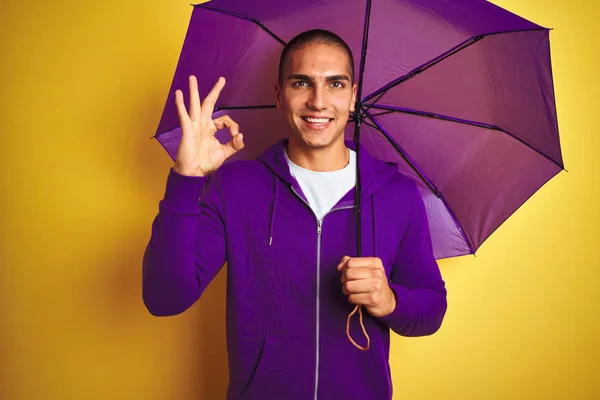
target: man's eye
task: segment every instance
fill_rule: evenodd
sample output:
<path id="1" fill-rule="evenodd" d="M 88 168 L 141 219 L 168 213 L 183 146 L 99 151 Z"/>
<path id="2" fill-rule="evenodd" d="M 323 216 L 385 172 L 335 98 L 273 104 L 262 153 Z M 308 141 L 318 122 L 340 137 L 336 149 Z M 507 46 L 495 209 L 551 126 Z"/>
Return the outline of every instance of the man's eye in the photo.
<path id="1" fill-rule="evenodd" d="M 298 81 L 293 84 L 294 87 L 301 87 L 308 86 L 308 82 L 304 81 Z"/>
<path id="2" fill-rule="evenodd" d="M 345 85 L 341 82 L 339 81 L 335 81 L 331 83 L 332 87 L 337 88 L 343 88 L 344 86 Z"/>

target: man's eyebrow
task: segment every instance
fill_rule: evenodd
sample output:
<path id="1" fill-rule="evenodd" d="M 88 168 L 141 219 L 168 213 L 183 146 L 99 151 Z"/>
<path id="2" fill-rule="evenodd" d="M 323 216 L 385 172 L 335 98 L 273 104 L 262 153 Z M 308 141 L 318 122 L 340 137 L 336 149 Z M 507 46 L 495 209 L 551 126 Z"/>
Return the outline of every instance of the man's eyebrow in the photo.
<path id="1" fill-rule="evenodd" d="M 350 81 L 350 79 L 347 75 L 341 74 L 339 75 L 335 75 L 326 77 L 326 81 L 330 82 L 333 81 Z"/>
<path id="2" fill-rule="evenodd" d="M 287 79 L 288 80 L 302 80 L 311 81 L 311 82 L 315 80 L 315 78 L 311 76 L 303 74 L 290 74 Z M 335 75 L 329 76 L 325 78 L 327 82 L 336 81 L 350 81 L 350 79 L 347 75 L 343 74 L 338 74 L 340 75 Z"/>
<path id="3" fill-rule="evenodd" d="M 314 81 L 314 77 L 309 76 L 304 74 L 290 74 L 287 78 L 287 80 L 301 80 Z"/>

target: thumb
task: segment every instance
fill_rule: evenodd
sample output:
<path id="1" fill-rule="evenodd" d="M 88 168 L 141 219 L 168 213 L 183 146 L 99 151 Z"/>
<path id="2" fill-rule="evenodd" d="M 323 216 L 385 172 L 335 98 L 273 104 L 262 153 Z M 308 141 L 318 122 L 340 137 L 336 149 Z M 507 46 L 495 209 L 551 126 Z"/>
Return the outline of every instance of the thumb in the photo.
<path id="1" fill-rule="evenodd" d="M 244 148 L 243 135 L 244 134 L 238 133 L 227 143 L 225 144 L 225 148 L 226 156 L 227 158 L 231 156 Z"/>

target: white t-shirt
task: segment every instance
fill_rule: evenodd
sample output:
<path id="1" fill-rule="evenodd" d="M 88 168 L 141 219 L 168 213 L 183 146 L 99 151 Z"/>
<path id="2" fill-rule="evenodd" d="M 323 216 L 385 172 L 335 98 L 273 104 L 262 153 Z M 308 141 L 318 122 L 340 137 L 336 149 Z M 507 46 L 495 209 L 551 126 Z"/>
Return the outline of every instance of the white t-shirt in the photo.
<path id="1" fill-rule="evenodd" d="M 306 196 L 310 206 L 320 222 L 323 218 L 344 195 L 355 186 L 356 178 L 356 154 L 354 150 L 349 149 L 350 155 L 348 165 L 340 170 L 324 172 L 319 172 L 306 169 L 294 164 L 288 157 L 287 152 L 284 151 L 286 160 L 290 168 L 290 172 L 298 182 L 303 192 Z"/>

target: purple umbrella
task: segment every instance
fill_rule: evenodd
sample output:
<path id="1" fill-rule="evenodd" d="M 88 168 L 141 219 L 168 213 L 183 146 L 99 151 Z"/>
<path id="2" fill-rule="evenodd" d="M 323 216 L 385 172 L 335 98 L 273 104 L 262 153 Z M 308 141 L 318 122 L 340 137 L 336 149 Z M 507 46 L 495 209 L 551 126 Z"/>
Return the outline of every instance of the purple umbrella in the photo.
<path id="1" fill-rule="evenodd" d="M 214 117 L 227 113 L 239 124 L 245 140 L 245 149 L 229 160 L 255 158 L 267 147 L 288 134 L 281 112 L 274 109 L 274 93 L 279 55 L 286 42 L 302 31 L 319 28 L 334 31 L 348 43 L 355 56 L 358 85 L 357 105 L 346 130 L 346 137 L 365 147 L 373 156 L 397 163 L 403 173 L 417 181 L 428 215 L 435 259 L 473 254 L 489 236 L 537 190 L 564 168 L 559 139 L 549 49 L 549 30 L 483 0 L 275 0 L 214 0 L 208 3 L 195 5 L 175 75 L 155 137 L 175 160 L 181 135 L 174 99 L 176 90 L 180 88 L 189 99 L 188 75 L 197 75 L 200 94 L 208 93 L 220 75 L 229 81 L 220 95 Z M 357 257 L 361 256 L 361 225 L 357 218 Z M 349 316 L 346 331 L 353 344 L 364 351 L 349 335 L 350 317 L 358 310 L 362 321 L 362 309 L 357 306 Z M 216 135 L 224 143 L 231 139 L 227 131 Z M 360 197 L 357 193 L 357 211 L 360 217 Z M 356 192 L 361 190 L 358 170 Z"/>
<path id="2" fill-rule="evenodd" d="M 176 89 L 181 89 L 189 99 L 188 75 L 196 75 L 201 96 L 207 94 L 219 77 L 225 75 L 228 83 L 221 93 L 214 117 L 227 113 L 239 123 L 245 138 L 246 148 L 229 160 L 255 158 L 267 147 L 286 135 L 286 125 L 278 110 L 274 109 L 274 92 L 279 54 L 287 41 L 302 31 L 318 28 L 333 31 L 346 40 L 355 54 L 359 99 L 346 131 L 347 139 L 357 141 L 375 157 L 398 163 L 402 172 L 417 181 L 427 210 L 435 257 L 439 259 L 474 253 L 488 237 L 538 189 L 564 168 L 559 139 L 549 49 L 549 30 L 483 0 L 295 0 L 216 0 L 195 6 L 173 81 L 155 137 L 174 160 L 181 135 L 174 99 Z M 230 139 L 228 132 L 220 132 L 216 136 L 225 143 Z M 357 234 L 360 255 L 360 229 L 358 225 Z"/>

